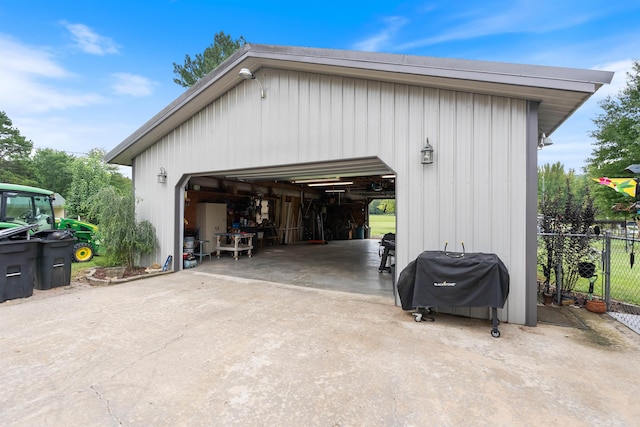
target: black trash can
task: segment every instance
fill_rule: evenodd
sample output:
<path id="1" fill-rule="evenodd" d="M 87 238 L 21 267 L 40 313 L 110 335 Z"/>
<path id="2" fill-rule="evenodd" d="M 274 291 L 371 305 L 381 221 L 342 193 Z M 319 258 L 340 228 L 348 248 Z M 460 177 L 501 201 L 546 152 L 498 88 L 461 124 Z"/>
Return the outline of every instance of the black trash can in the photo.
<path id="1" fill-rule="evenodd" d="M 36 277 L 37 264 L 36 261 L 40 239 L 28 239 L 4 240 L 0 241 L 0 302 L 13 299 L 29 297 L 33 295 L 33 290 Z"/>
<path id="2" fill-rule="evenodd" d="M 40 240 L 37 263 L 37 278 L 35 288 L 39 290 L 46 290 L 57 287 L 70 285 L 71 279 L 71 266 L 73 258 L 73 249 L 74 245 L 77 240 L 70 231 L 62 230 L 45 230 L 35 234 Z"/>

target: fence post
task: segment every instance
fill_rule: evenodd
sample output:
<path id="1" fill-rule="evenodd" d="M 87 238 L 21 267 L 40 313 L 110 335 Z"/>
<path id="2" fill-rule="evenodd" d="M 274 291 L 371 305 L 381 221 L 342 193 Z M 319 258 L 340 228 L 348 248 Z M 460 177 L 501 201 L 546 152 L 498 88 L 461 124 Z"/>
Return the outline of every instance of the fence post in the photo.
<path id="1" fill-rule="evenodd" d="M 610 309 L 610 293 L 611 261 L 611 232 L 606 230 L 605 235 L 605 247 L 603 257 L 604 281 L 605 289 L 604 293 L 605 293 L 604 297 L 607 311 L 611 310 Z"/>
<path id="2" fill-rule="evenodd" d="M 563 286 L 562 285 L 563 281 L 562 262 L 562 256 L 560 256 L 559 261 L 556 268 L 556 284 L 557 302 L 558 306 L 562 306 L 562 290 Z"/>

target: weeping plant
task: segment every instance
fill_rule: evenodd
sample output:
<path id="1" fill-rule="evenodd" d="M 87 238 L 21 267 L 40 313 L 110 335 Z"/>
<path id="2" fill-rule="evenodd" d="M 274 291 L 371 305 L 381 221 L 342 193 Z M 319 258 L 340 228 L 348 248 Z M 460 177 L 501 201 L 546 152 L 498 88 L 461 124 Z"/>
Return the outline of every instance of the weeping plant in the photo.
<path id="1" fill-rule="evenodd" d="M 129 268 L 136 266 L 142 255 L 152 253 L 158 246 L 155 229 L 149 221 L 136 222 L 135 215 L 135 205 L 133 196 L 120 194 L 114 187 L 109 186 L 104 188 L 91 198 L 92 213 L 98 219 L 99 229 L 98 234 L 105 251 L 106 263 L 110 265 L 123 265 Z"/>

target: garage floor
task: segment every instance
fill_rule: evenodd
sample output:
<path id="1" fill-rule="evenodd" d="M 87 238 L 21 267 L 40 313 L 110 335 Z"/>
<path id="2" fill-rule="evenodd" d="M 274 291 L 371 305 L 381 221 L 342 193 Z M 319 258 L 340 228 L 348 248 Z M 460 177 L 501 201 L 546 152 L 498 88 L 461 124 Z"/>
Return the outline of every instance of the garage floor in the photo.
<path id="1" fill-rule="evenodd" d="M 373 295 L 388 296 L 392 301 L 394 294 L 391 274 L 386 271 L 380 274 L 379 269 L 381 261 L 379 239 L 363 239 L 358 240 L 336 240 L 324 245 L 304 242 L 286 245 L 271 245 L 256 249 L 250 259 L 244 251 L 238 260 L 234 259 L 231 252 L 222 252 L 219 259 L 213 254 L 210 260 L 206 257 L 199 261 L 196 270 L 216 274 L 222 274 L 249 279 L 255 279 L 295 285 Z"/>

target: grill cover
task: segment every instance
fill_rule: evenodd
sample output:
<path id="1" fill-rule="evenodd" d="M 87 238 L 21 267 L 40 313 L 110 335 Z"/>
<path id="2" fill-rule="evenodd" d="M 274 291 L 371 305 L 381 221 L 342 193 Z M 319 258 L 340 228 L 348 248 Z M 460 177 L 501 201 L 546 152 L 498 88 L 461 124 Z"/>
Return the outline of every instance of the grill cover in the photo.
<path id="1" fill-rule="evenodd" d="M 453 254 L 442 251 L 425 251 L 407 266 L 400 274 L 397 286 L 398 293 L 404 310 L 409 310 L 421 307 L 492 307 L 503 308 L 509 292 L 509 273 L 502 262 L 496 254 L 476 253 Z"/>

